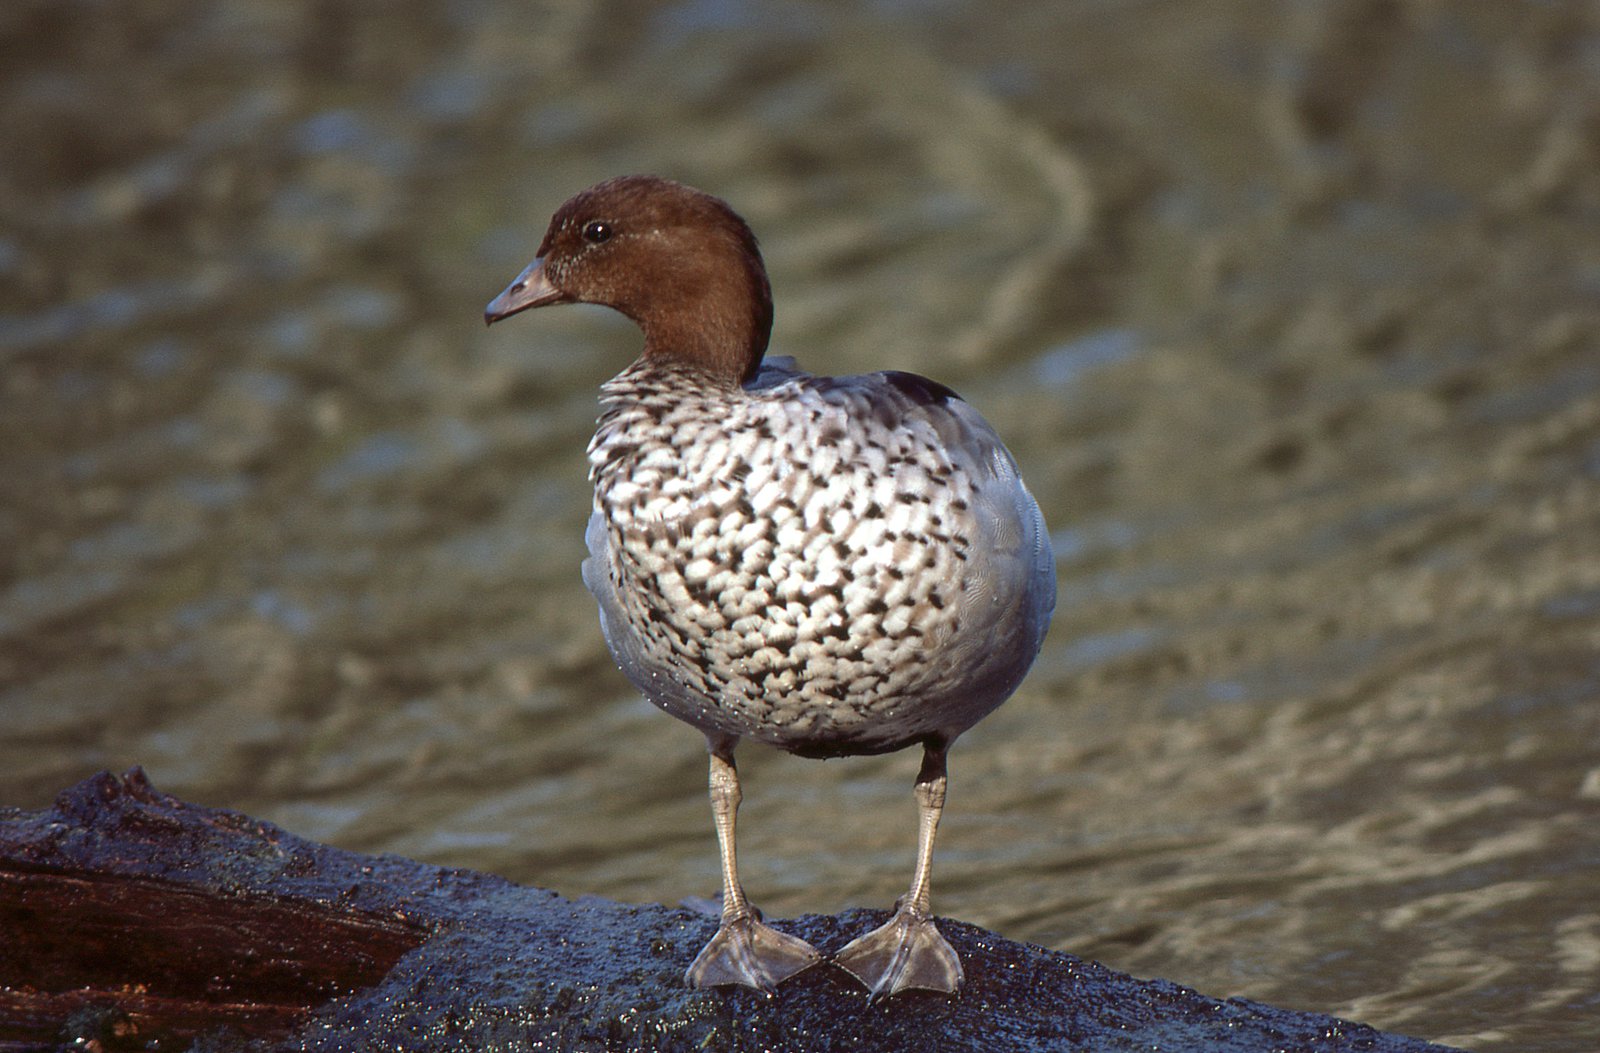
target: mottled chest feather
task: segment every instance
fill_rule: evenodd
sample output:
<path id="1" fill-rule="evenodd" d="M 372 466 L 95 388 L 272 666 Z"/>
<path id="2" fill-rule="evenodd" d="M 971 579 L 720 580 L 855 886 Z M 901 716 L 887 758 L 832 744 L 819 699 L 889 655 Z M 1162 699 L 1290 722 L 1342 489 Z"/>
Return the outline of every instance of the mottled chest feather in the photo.
<path id="1" fill-rule="evenodd" d="M 931 703 L 949 698 L 963 675 L 984 677 L 968 643 L 996 628 L 993 561 L 974 554 L 1031 531 L 996 527 L 985 488 L 995 480 L 989 433 L 963 434 L 981 421 L 947 390 L 902 373 L 833 379 L 772 370 L 747 388 L 719 387 L 662 368 L 634 367 L 606 385 L 601 423 L 589 450 L 596 505 L 586 579 L 600 598 L 607 636 L 624 669 L 657 703 L 699 726 L 759 737 L 802 751 L 866 751 L 897 746 L 965 719 Z M 1008 496 L 999 518 L 1018 520 L 1019 505 Z"/>

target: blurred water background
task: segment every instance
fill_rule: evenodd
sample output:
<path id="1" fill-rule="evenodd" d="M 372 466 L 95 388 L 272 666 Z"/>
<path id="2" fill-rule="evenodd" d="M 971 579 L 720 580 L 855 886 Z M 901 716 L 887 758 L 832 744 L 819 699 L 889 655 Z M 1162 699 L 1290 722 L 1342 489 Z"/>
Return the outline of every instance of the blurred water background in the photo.
<path id="1" fill-rule="evenodd" d="M 782 3 L 249 0 L 8 0 L 0 20 L 0 804 L 33 808 L 96 769 L 145 765 L 159 788 L 347 847 L 493 871 L 568 894 L 670 902 L 717 887 L 700 737 L 642 703 L 609 662 L 577 570 L 588 497 L 583 456 L 599 385 L 637 351 L 637 332 L 604 311 L 567 307 L 484 330 L 480 309 L 532 256 L 551 210 L 573 191 L 614 173 L 658 171 L 726 196 L 762 235 L 779 305 L 774 349 L 822 372 L 915 369 L 960 390 L 1006 434 L 1055 532 L 1062 600 L 1045 652 L 1019 695 L 958 744 L 934 890 L 937 911 L 1151 977 L 1345 1016 L 1482 1051 L 1594 1050 L 1600 1013 L 1600 21 L 1593 4 L 1352 0 Z M 818 764 L 750 748 L 741 834 L 745 885 L 772 916 L 890 903 L 910 875 L 915 755 Z"/>

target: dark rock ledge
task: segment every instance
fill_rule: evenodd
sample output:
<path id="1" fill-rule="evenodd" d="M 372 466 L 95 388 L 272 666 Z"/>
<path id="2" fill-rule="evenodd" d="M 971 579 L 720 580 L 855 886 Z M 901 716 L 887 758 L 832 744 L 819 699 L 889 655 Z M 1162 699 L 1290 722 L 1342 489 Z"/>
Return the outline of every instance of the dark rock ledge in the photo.
<path id="1" fill-rule="evenodd" d="M 366 857 L 310 842 L 238 813 L 195 806 L 160 793 L 137 768 L 120 777 L 103 772 L 66 791 L 49 812 L 0 811 L 0 1052 L 51 1050 L 821 1050 L 1368 1051 L 1398 1053 L 1444 1048 L 1325 1016 L 1206 996 L 1165 981 L 1138 980 L 1073 956 L 1016 943 L 957 921 L 940 924 L 965 961 L 969 980 L 959 999 L 915 991 L 875 1005 L 840 971 L 823 965 L 788 982 L 772 997 L 745 990 L 691 991 L 681 981 L 682 968 L 712 931 L 714 920 L 680 909 L 565 898 L 479 873 L 434 867 L 395 857 Z M 882 919 L 881 912 L 851 911 L 837 917 L 805 916 L 785 926 L 827 950 Z"/>

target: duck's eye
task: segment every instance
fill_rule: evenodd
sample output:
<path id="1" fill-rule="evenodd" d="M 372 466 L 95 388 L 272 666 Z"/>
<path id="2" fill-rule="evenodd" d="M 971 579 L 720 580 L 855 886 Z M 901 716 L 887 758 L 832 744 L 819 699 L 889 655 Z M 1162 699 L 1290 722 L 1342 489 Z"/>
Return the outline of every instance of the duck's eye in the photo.
<path id="1" fill-rule="evenodd" d="M 606 222 L 597 220 L 587 223 L 582 230 L 582 237 L 587 241 L 593 244 L 600 244 L 610 239 L 614 232 L 612 225 Z"/>

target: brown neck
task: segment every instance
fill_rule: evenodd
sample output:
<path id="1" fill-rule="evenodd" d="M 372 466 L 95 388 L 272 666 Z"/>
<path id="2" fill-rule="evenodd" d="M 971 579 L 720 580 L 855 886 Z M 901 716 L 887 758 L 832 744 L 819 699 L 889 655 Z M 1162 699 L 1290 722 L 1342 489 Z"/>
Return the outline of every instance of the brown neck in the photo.
<path id="1" fill-rule="evenodd" d="M 655 273 L 649 294 L 619 308 L 639 325 L 645 334 L 644 360 L 666 364 L 686 365 L 732 387 L 754 376 L 768 343 L 773 317 L 770 288 L 755 245 L 730 238 L 697 253 L 679 255 Z"/>
<path id="2" fill-rule="evenodd" d="M 760 363 L 766 344 L 766 331 L 757 332 L 743 319 L 719 318 L 680 310 L 667 317 L 652 320 L 636 319 L 646 334 L 642 357 L 645 361 L 662 366 L 689 368 L 725 385 L 738 386 L 753 376 Z"/>

